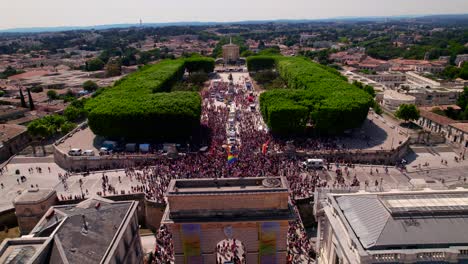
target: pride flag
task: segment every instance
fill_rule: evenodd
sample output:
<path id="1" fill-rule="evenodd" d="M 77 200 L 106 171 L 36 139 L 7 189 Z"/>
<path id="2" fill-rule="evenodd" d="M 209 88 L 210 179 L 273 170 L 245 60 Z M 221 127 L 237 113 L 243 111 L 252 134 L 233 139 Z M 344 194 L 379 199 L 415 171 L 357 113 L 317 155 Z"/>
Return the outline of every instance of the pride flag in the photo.
<path id="1" fill-rule="evenodd" d="M 228 164 L 231 164 L 237 161 L 238 160 L 238 156 L 237 154 L 229 153 L 228 156 Z"/>
<path id="2" fill-rule="evenodd" d="M 229 147 L 228 150 L 228 164 L 231 164 L 237 161 L 238 159 L 238 155 L 236 150 L 233 151 L 231 147 Z"/>

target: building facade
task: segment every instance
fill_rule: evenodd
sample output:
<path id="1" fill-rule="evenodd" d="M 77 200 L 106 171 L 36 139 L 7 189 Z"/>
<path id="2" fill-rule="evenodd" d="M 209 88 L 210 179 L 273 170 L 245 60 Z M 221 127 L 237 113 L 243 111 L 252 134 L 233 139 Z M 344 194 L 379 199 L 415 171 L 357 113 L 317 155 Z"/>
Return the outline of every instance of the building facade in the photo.
<path id="1" fill-rule="evenodd" d="M 36 225 L 51 206 L 55 205 L 58 201 L 57 195 L 55 190 L 49 189 L 29 189 L 22 192 L 21 195 L 17 196 L 13 202 L 15 208 L 15 212 L 18 222 L 18 224 L 21 234 L 28 234 Z"/>
<path id="2" fill-rule="evenodd" d="M 239 60 L 240 56 L 240 50 L 238 45 L 232 44 L 232 42 L 228 44 L 222 46 L 222 50 L 223 58 L 225 63 L 235 63 Z"/>
<path id="3" fill-rule="evenodd" d="M 241 263 L 260 263 L 279 264 L 286 263 L 288 222 L 292 219 L 292 213 L 288 200 L 288 190 L 284 181 L 281 177 L 261 178 L 215 179 L 171 180 L 167 194 L 168 205 L 162 221 L 168 228 L 172 234 L 175 254 L 175 263 L 203 263 L 207 264 L 224 263 L 231 263 L 218 253 L 217 248 L 224 243 L 236 243 L 238 252 L 242 252 L 238 258 Z"/>
<path id="4" fill-rule="evenodd" d="M 385 108 L 392 112 L 394 112 L 398 109 L 400 105 L 405 104 L 415 104 L 416 100 L 417 99 L 413 96 L 405 94 L 403 94 L 393 90 L 386 90 L 384 91 L 383 100 L 383 104 Z"/>
<path id="5" fill-rule="evenodd" d="M 137 216 L 138 201 L 112 201 L 104 198 L 94 197 L 83 201 L 77 204 L 51 206 L 28 235 L 15 239 L 7 239 L 0 246 L 0 259 L 27 260 L 27 262 L 11 262 L 15 263 L 32 263 L 36 264 L 57 263 L 100 263 L 104 264 L 131 263 L 143 263 L 143 251 L 139 234 L 138 215 Z"/>
<path id="6" fill-rule="evenodd" d="M 438 191 L 427 190 L 423 191 L 379 193 L 328 194 L 327 198 L 322 203 L 323 208 L 317 214 L 319 226 L 318 231 L 317 247 L 318 253 L 317 264 L 375 264 L 379 263 L 406 264 L 426 264 L 433 263 L 456 264 L 468 263 L 468 192 L 455 190 L 449 191 Z"/>

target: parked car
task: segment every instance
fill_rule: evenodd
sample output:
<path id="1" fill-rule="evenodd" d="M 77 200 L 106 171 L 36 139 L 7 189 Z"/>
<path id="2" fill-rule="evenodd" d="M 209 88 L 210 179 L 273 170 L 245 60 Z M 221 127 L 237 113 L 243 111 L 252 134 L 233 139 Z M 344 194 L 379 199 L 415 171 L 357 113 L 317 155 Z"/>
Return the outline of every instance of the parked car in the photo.
<path id="1" fill-rule="evenodd" d="M 306 161 L 302 162 L 303 167 L 308 168 L 320 169 L 323 168 L 324 164 L 324 163 L 323 159 L 307 159 Z"/>
<path id="2" fill-rule="evenodd" d="M 99 151 L 99 154 L 102 155 L 107 155 L 111 154 L 111 150 L 109 150 L 109 149 L 105 147 L 101 147 Z"/>
<path id="3" fill-rule="evenodd" d="M 82 150 L 78 148 L 73 148 L 67 153 L 71 156 L 81 156 L 82 154 Z"/>
<path id="4" fill-rule="evenodd" d="M 94 150 L 84 150 L 82 153 L 83 156 L 95 156 Z"/>

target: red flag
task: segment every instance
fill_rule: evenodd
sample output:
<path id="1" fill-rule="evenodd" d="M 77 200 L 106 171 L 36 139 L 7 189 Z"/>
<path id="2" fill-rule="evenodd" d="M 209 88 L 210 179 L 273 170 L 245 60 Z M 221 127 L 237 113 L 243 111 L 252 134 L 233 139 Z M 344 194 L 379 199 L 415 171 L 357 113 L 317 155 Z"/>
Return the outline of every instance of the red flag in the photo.
<path id="1" fill-rule="evenodd" d="M 266 154 L 268 150 L 268 146 L 270 142 L 270 139 L 262 145 L 262 153 L 265 155 Z"/>

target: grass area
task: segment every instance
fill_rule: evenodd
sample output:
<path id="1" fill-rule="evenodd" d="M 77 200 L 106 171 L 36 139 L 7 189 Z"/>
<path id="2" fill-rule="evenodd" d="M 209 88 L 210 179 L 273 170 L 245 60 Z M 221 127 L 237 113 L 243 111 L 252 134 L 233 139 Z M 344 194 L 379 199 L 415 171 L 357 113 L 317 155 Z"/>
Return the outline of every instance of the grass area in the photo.
<path id="1" fill-rule="evenodd" d="M 4 239 L 11 238 L 15 238 L 20 237 L 20 232 L 18 227 L 13 227 L 15 228 L 9 228 L 8 231 L 4 230 L 0 232 L 0 244 Z"/>

